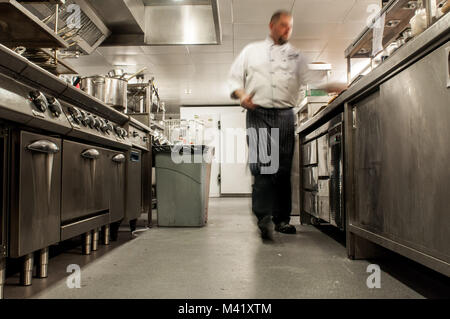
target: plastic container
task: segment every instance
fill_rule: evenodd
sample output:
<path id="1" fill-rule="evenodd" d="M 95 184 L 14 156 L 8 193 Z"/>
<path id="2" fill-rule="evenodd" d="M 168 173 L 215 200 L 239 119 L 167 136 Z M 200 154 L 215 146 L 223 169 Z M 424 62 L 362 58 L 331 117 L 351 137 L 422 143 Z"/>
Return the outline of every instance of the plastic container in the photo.
<path id="1" fill-rule="evenodd" d="M 155 154 L 156 187 L 157 209 L 157 220 L 158 226 L 179 227 L 199 227 L 203 226 L 207 223 L 211 164 L 211 160 L 214 149 L 201 145 L 183 146 L 160 146 L 153 149 Z"/>

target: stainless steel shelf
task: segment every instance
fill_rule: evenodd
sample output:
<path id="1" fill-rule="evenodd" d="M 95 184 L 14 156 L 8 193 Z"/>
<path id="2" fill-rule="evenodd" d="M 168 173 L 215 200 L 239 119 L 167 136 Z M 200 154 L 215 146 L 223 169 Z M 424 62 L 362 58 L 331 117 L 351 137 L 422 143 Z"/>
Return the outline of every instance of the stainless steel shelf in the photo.
<path id="1" fill-rule="evenodd" d="M 35 16 L 21 4 L 14 0 L 0 0 L 0 43 L 1 43 L 9 47 L 18 46 L 24 46 L 30 48 L 67 48 L 69 47 L 68 43 L 61 38 L 52 30 Z"/>

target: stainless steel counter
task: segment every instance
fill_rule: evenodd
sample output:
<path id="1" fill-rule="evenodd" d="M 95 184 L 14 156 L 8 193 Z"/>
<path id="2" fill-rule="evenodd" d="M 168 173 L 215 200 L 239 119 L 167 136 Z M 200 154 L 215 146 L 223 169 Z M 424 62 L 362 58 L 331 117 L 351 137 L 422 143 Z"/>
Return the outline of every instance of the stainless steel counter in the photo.
<path id="1" fill-rule="evenodd" d="M 450 153 L 448 138 L 450 134 L 450 89 L 449 85 L 450 71 L 450 13 L 398 50 L 381 65 L 356 83 L 312 119 L 300 126 L 297 131 L 303 144 L 312 138 L 337 113 L 344 113 L 344 180 L 346 231 L 348 256 L 353 259 L 377 257 L 382 250 L 380 246 L 396 252 L 450 277 L 450 236 L 448 230 L 450 216 L 447 211 L 449 206 L 450 171 L 447 164 Z"/>

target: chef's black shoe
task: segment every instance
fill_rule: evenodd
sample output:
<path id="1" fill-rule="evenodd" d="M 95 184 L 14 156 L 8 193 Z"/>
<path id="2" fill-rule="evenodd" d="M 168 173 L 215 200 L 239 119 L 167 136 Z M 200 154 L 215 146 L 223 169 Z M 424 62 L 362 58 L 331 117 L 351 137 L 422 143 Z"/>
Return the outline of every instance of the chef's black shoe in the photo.
<path id="1" fill-rule="evenodd" d="M 265 217 L 257 223 L 261 233 L 261 237 L 263 240 L 272 241 L 273 241 L 273 225 L 270 217 Z"/>
<path id="2" fill-rule="evenodd" d="M 295 226 L 289 224 L 284 222 L 281 222 L 275 226 L 275 230 L 278 232 L 288 234 L 296 234 L 296 230 Z"/>

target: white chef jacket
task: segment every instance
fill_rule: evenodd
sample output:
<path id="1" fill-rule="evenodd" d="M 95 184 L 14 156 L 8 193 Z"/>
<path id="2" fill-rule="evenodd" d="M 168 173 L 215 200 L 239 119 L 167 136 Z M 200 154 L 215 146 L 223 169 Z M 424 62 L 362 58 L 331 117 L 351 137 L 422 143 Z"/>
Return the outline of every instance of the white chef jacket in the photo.
<path id="1" fill-rule="evenodd" d="M 300 86 L 306 84 L 311 74 L 304 57 L 299 50 L 288 43 L 281 45 L 276 45 L 271 37 L 267 37 L 266 40 L 249 44 L 242 51 L 232 65 L 229 75 L 229 87 L 231 95 L 235 90 L 244 89 L 247 94 L 254 92 L 253 103 L 265 108 L 290 108 L 296 106 L 299 98 L 300 90 Z"/>

